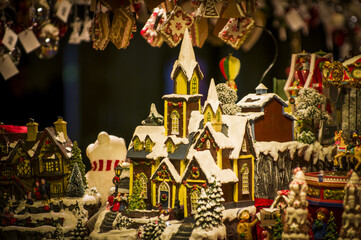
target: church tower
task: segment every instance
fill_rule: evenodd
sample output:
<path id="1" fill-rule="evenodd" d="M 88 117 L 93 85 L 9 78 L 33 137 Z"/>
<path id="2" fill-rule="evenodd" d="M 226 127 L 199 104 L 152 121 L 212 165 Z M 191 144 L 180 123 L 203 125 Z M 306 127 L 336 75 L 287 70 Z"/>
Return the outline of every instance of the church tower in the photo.
<path id="1" fill-rule="evenodd" d="M 207 100 L 204 104 L 203 114 L 204 116 L 204 126 L 207 122 L 211 122 L 212 126 L 215 131 L 220 132 L 222 129 L 222 110 L 220 102 L 219 102 L 215 84 L 213 79 L 212 77 L 210 84 L 208 92 Z"/>
<path id="2" fill-rule="evenodd" d="M 199 80 L 203 78 L 203 74 L 200 69 L 198 62 L 196 60 L 188 30 L 186 28 L 184 35 L 178 59 L 174 63 L 171 77 L 174 82 L 174 92 L 175 93 L 163 96 L 164 102 L 164 122 L 165 132 L 166 136 L 173 135 L 184 138 L 188 136 L 188 124 L 190 117 L 192 111 L 200 111 L 200 100 L 202 96 L 199 92 Z"/>

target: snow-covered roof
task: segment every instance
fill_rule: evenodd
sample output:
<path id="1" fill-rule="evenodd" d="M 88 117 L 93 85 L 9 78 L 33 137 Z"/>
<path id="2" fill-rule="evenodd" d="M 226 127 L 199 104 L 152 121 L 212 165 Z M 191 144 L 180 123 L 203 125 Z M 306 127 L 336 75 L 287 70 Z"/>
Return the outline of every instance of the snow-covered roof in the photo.
<path id="1" fill-rule="evenodd" d="M 220 104 L 217 93 L 216 88 L 214 81 L 214 80 L 212 77 L 208 91 L 208 94 L 207 99 L 204 104 L 203 114 L 206 109 L 207 105 L 211 105 L 209 106 L 211 107 L 213 112 L 216 113 L 217 110 Z"/>
<path id="2" fill-rule="evenodd" d="M 203 78 L 203 74 L 200 69 L 197 61 L 196 60 L 193 48 L 189 34 L 188 29 L 186 28 L 182 42 L 178 60 L 176 60 L 173 66 L 171 77 L 174 81 L 176 71 L 179 67 L 181 68 L 187 79 L 189 81 L 191 80 L 193 73 L 196 68 L 198 68 L 201 80 Z"/>
<path id="3" fill-rule="evenodd" d="M 178 137 L 175 135 L 169 135 L 166 140 L 169 138 L 172 140 L 175 145 L 182 144 L 188 144 L 189 142 L 188 138 L 182 138 Z"/>
<path id="4" fill-rule="evenodd" d="M 255 120 L 262 116 L 264 116 L 264 112 L 242 112 L 238 114 L 239 116 L 244 117 L 245 117 L 250 120 Z"/>
<path id="5" fill-rule="evenodd" d="M 158 169 L 161 168 L 161 167 L 164 163 L 168 168 L 175 181 L 175 182 L 179 183 L 181 182 L 181 178 L 177 171 L 176 170 L 174 166 L 170 161 L 168 158 L 164 158 L 158 166 L 157 168 L 152 175 L 150 179 L 154 179 L 156 176 Z"/>
<path id="6" fill-rule="evenodd" d="M 242 98 L 242 99 L 236 104 L 242 108 L 253 108 L 264 107 L 266 103 L 267 103 L 274 98 L 278 101 L 284 106 L 287 107 L 288 105 L 283 99 L 276 94 L 274 93 L 266 93 L 259 95 L 252 93 L 253 94 L 249 94 Z"/>
<path id="7" fill-rule="evenodd" d="M 152 147 L 152 152 L 149 152 L 149 154 L 146 154 L 146 158 L 149 159 L 155 159 L 159 157 L 166 157 L 167 155 L 166 147 L 164 143 L 166 139 L 164 126 L 138 126 L 135 130 L 132 140 L 136 135 L 139 139 L 139 140 L 143 142 L 148 135 L 154 144 L 153 149 Z M 129 145 L 128 150 L 132 149 L 134 146 L 133 140 Z"/>
<path id="8" fill-rule="evenodd" d="M 200 123 L 204 118 L 204 115 L 202 114 L 198 111 L 192 111 L 188 126 L 188 131 L 189 133 L 197 131 L 199 127 Z"/>
<path id="9" fill-rule="evenodd" d="M 216 164 L 214 159 L 211 154 L 210 151 L 206 150 L 207 151 L 201 151 L 195 152 L 194 157 L 188 164 L 185 170 L 184 174 L 182 178 L 183 179 L 188 171 L 190 171 L 189 167 L 190 168 L 192 161 L 197 161 L 200 167 L 205 175 L 207 179 L 207 181 L 210 181 L 212 176 L 216 177 L 219 180 L 223 183 L 238 182 L 238 178 L 234 172 L 230 169 L 225 169 L 221 170 Z"/>
<path id="10" fill-rule="evenodd" d="M 255 89 L 256 90 L 267 90 L 268 89 L 264 84 L 260 83 Z"/>
<path id="11" fill-rule="evenodd" d="M 191 98 L 200 98 L 204 95 L 200 94 L 194 94 L 190 95 L 182 94 L 167 94 L 162 97 L 162 99 L 167 99 L 171 98 L 174 99 L 174 98 L 176 99 L 180 99 L 186 101 L 187 101 Z"/>

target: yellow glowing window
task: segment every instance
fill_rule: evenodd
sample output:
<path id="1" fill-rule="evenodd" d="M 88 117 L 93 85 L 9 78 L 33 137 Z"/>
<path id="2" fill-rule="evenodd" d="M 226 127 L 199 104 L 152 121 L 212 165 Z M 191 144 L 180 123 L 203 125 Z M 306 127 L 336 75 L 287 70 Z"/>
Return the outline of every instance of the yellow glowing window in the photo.
<path id="1" fill-rule="evenodd" d="M 244 164 L 241 171 L 242 175 L 242 194 L 249 194 L 249 169 L 247 165 L 248 164 Z"/>
<path id="2" fill-rule="evenodd" d="M 174 110 L 171 115 L 171 130 L 172 128 L 171 134 L 179 134 L 179 114 L 178 112 Z"/>
<path id="3" fill-rule="evenodd" d="M 25 160 L 21 162 L 20 161 L 18 165 L 17 166 L 17 175 L 20 176 L 27 176 L 31 175 L 31 169 L 30 162 L 29 160 Z"/>
<path id="4" fill-rule="evenodd" d="M 211 121 L 211 112 L 209 111 L 208 110 L 207 115 L 206 121 L 209 122 Z"/>
<path id="5" fill-rule="evenodd" d="M 192 190 L 191 194 L 190 192 L 191 204 L 191 210 L 193 214 L 196 213 L 197 210 L 196 210 L 198 206 L 198 201 L 200 194 L 199 190 L 197 189 L 193 190 Z"/>
<path id="6" fill-rule="evenodd" d="M 148 179 L 144 173 L 141 173 L 139 177 L 140 182 L 141 184 L 140 183 L 142 190 L 142 195 L 145 197 L 143 198 L 147 198 L 147 187 Z"/>
<path id="7" fill-rule="evenodd" d="M 198 90 L 197 92 L 198 88 L 197 79 L 194 75 L 191 82 L 191 94 L 197 94 Z"/>
<path id="8" fill-rule="evenodd" d="M 51 172 L 60 171 L 59 165 L 59 161 L 57 160 L 45 160 L 44 163 L 45 166 L 44 167 L 46 172 Z"/>

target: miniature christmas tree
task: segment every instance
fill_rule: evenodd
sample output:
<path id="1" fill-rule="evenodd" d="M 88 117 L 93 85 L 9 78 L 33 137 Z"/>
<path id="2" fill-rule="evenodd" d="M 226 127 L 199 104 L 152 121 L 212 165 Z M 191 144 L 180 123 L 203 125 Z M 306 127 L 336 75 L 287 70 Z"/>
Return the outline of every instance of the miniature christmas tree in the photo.
<path id="1" fill-rule="evenodd" d="M 127 216 L 123 216 L 119 213 L 115 219 L 113 223 L 113 228 L 116 229 L 126 228 L 130 228 L 131 224 L 132 224 L 132 220 L 130 220 Z"/>
<path id="2" fill-rule="evenodd" d="M 216 178 L 212 177 L 211 178 L 209 182 L 209 186 L 206 191 L 206 193 L 209 199 L 208 204 L 211 206 L 210 211 L 212 219 L 211 223 L 213 227 L 217 227 L 218 226 L 222 223 L 222 219 L 224 207 L 222 204 L 223 201 L 224 203 L 223 192 L 221 188 L 221 184 L 220 181 L 216 180 Z"/>
<path id="3" fill-rule="evenodd" d="M 327 227 L 326 231 L 327 233 L 324 239 L 327 240 L 337 240 L 338 236 L 337 230 L 337 226 L 336 223 L 335 218 L 332 211 L 330 213 L 329 219 L 327 223 Z"/>
<path id="4" fill-rule="evenodd" d="M 71 239 L 76 240 L 81 240 L 85 238 L 86 234 L 86 228 L 83 226 L 82 221 L 83 220 L 79 219 L 78 220 L 76 227 L 71 233 Z"/>
<path id="5" fill-rule="evenodd" d="M 321 94 L 314 89 L 310 88 L 303 88 L 299 91 L 299 95 L 297 98 L 295 113 L 296 117 L 298 118 L 301 125 L 300 134 L 304 131 L 311 131 L 315 136 L 318 130 L 317 124 L 323 121 L 329 121 L 330 117 L 327 112 L 322 110 L 320 106 L 326 103 L 326 97 Z"/>
<path id="6" fill-rule="evenodd" d="M 74 167 L 74 163 L 77 163 L 81 173 L 83 184 L 86 188 L 87 186 L 87 180 L 85 176 L 86 172 L 86 167 L 82 160 L 81 152 L 76 141 L 75 142 L 74 140 L 73 145 L 71 152 L 70 165 L 70 170 L 72 171 Z"/>
<path id="7" fill-rule="evenodd" d="M 361 206 L 360 208 L 361 197 L 359 193 L 361 192 L 361 186 L 359 178 L 357 174 L 351 170 L 350 178 L 344 189 L 345 193 L 343 205 L 344 207 L 344 211 L 342 215 L 342 224 L 339 239 L 360 239 L 361 233 L 360 222 L 354 219 L 361 219 Z"/>
<path id="8" fill-rule="evenodd" d="M 64 235 L 63 230 L 60 224 L 58 224 L 53 234 L 53 237 L 51 238 L 58 240 L 62 240 L 64 239 Z"/>
<path id="9" fill-rule="evenodd" d="M 159 240 L 166 227 L 166 224 L 162 216 L 162 214 L 158 219 L 154 221 L 150 221 L 145 225 L 144 225 L 140 231 L 141 232 L 141 236 L 140 239 L 145 240 Z"/>
<path id="10" fill-rule="evenodd" d="M 279 213 L 276 215 L 275 224 L 272 228 L 272 232 L 271 239 L 275 240 L 279 240 L 282 239 L 283 225 L 281 217 L 281 214 Z"/>
<path id="11" fill-rule="evenodd" d="M 129 195 L 129 210 L 141 209 L 145 209 L 146 207 L 144 200 L 144 194 L 139 177 L 137 177 L 137 178 L 134 182 L 133 190 L 132 194 Z"/>
<path id="12" fill-rule="evenodd" d="M 68 197 L 83 197 L 85 191 L 82 179 L 81 173 L 79 169 L 78 165 L 75 161 L 70 180 L 68 184 L 67 192 L 66 192 Z"/>
<path id="13" fill-rule="evenodd" d="M 210 213 L 209 210 L 211 205 L 207 204 L 208 200 L 208 197 L 203 187 L 201 190 L 201 194 L 198 200 L 197 212 L 195 215 L 194 219 L 197 227 L 201 227 L 201 228 L 206 230 L 211 228 L 211 224 L 209 222 L 208 224 L 207 218 Z M 208 209 L 207 207 L 208 205 Z"/>
<path id="14" fill-rule="evenodd" d="M 303 171 L 299 168 L 295 168 L 293 172 L 294 173 L 293 180 L 289 185 L 290 190 L 288 207 L 286 209 L 286 222 L 284 227 L 284 231 L 282 235 L 282 239 L 288 239 L 292 238 L 299 239 L 308 239 L 309 226 L 307 220 L 308 212 L 307 208 L 308 204 L 307 198 L 307 192 L 308 188 Z"/>
<path id="15" fill-rule="evenodd" d="M 222 104 L 223 113 L 226 115 L 236 115 L 236 114 L 241 112 L 241 108 L 236 104 L 236 102 L 238 98 L 236 91 L 232 89 L 225 83 L 221 83 L 216 86 L 217 95 L 219 100 Z"/>

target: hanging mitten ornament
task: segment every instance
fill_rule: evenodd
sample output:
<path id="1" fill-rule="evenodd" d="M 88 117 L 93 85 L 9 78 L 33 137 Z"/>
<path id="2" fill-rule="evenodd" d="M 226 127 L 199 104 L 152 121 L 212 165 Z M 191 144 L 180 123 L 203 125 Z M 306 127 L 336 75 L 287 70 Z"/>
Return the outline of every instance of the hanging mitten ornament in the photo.
<path id="1" fill-rule="evenodd" d="M 226 43 L 230 45 L 237 50 L 238 50 L 246 38 L 249 33 L 254 27 L 254 20 L 249 17 L 245 17 L 240 19 L 232 18 L 231 18 L 218 35 L 218 37 Z"/>
<path id="2" fill-rule="evenodd" d="M 53 57 L 57 54 L 59 47 L 59 28 L 50 23 L 48 23 L 41 28 L 41 32 L 39 37 L 38 39 L 40 44 L 40 48 L 37 49 L 36 52 L 39 58 L 42 59 L 49 59 Z"/>
<path id="3" fill-rule="evenodd" d="M 73 30 L 69 38 L 68 43 L 71 44 L 80 44 L 81 41 L 80 34 L 81 27 L 83 23 L 80 19 L 81 18 L 77 17 L 73 20 L 75 21 L 71 24 L 73 28 Z"/>
<path id="4" fill-rule="evenodd" d="M 129 40 L 131 39 L 133 27 L 135 22 L 135 20 L 130 12 L 121 8 L 118 8 L 113 10 L 114 15 L 111 28 L 110 29 L 109 36 L 109 40 L 119 49 L 125 49 L 129 44 Z"/>
<path id="5" fill-rule="evenodd" d="M 181 7 L 177 6 L 176 6 L 170 14 L 167 20 L 161 25 L 157 31 L 160 34 L 170 47 L 174 47 L 178 45 L 182 39 L 184 35 L 185 29 L 190 27 L 192 25 L 193 21 L 193 17 L 184 11 L 183 11 Z"/>
<path id="6" fill-rule="evenodd" d="M 160 7 L 158 7 L 154 9 L 152 14 L 142 29 L 140 33 L 147 41 L 151 46 L 156 47 L 160 47 L 164 41 L 162 37 L 158 34 L 157 29 L 160 26 L 166 21 L 166 13 L 164 9 Z"/>

